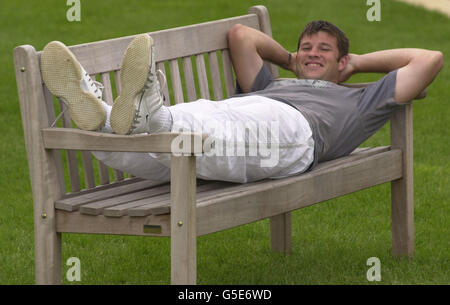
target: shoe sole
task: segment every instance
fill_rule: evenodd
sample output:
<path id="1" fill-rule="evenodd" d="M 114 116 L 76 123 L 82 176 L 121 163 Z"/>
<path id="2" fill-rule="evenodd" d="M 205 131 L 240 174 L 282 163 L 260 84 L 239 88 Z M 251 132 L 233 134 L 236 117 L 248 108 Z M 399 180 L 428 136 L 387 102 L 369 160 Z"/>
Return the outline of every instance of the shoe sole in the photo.
<path id="1" fill-rule="evenodd" d="M 105 124 L 106 118 L 106 112 L 96 96 L 89 92 L 85 92 L 81 86 L 83 75 L 81 67 L 74 55 L 65 45 L 60 42 L 54 41 L 46 45 L 41 55 L 41 69 L 44 82 L 51 93 L 57 97 L 64 100 L 68 104 L 70 117 L 80 129 L 91 131 L 97 130 Z"/>
<path id="2" fill-rule="evenodd" d="M 153 40 L 148 34 L 142 34 L 135 37 L 128 47 L 124 55 L 120 76 L 120 81 L 122 90 L 120 94 L 116 99 L 113 105 L 110 118 L 111 126 L 116 134 L 130 134 L 132 125 L 134 120 L 135 110 L 134 100 L 143 90 L 147 80 L 148 74 L 150 70 L 150 54 L 153 44 Z"/>

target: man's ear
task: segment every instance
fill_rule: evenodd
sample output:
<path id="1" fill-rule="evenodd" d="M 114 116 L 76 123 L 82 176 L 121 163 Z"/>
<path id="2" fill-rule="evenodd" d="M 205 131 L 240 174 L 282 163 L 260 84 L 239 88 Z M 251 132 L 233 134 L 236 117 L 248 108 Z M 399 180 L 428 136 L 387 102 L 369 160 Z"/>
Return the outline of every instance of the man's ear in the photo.
<path id="1" fill-rule="evenodd" d="M 339 59 L 338 70 L 340 72 L 342 72 L 346 67 L 349 61 L 349 56 L 348 54 L 343 56 Z"/>

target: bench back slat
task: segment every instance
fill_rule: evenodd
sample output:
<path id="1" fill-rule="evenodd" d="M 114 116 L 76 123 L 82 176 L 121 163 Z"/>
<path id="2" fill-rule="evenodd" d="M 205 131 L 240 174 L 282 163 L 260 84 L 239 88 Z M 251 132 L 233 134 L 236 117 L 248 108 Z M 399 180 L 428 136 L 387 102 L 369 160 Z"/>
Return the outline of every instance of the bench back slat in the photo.
<path id="1" fill-rule="evenodd" d="M 184 101 L 182 86 L 181 82 L 180 71 L 178 64 L 178 60 L 177 59 L 173 59 L 169 61 L 171 79 L 172 81 L 172 86 L 174 97 L 174 103 L 177 104 L 183 103 Z"/>
<path id="2" fill-rule="evenodd" d="M 203 99 L 210 99 L 209 89 L 207 76 L 205 62 L 204 58 L 204 54 L 199 54 L 195 56 L 197 71 L 197 76 L 199 81 L 200 93 L 200 97 Z"/>
<path id="3" fill-rule="evenodd" d="M 113 95 L 111 83 L 110 74 L 108 73 L 102 73 L 100 74 L 101 80 L 102 85 L 103 83 L 104 88 L 102 94 L 103 92 L 103 99 L 107 104 L 112 105 L 114 100 Z"/>
<path id="4" fill-rule="evenodd" d="M 94 175 L 93 160 L 93 159 L 89 151 L 81 151 L 81 157 L 83 166 L 86 188 L 92 188 L 96 186 Z"/>
<path id="5" fill-rule="evenodd" d="M 208 54 L 210 66 L 212 83 L 213 87 L 214 97 L 215 100 L 222 100 L 223 98 L 222 86 L 221 81 L 219 64 L 217 56 L 217 52 L 209 52 Z"/>
<path id="6" fill-rule="evenodd" d="M 231 57 L 229 52 L 226 48 L 225 50 L 222 50 L 221 55 L 222 53 L 222 58 L 224 74 L 224 80 L 225 80 L 227 96 L 230 96 L 234 94 L 235 89 L 235 85 L 234 76 L 232 68 Z"/>
<path id="7" fill-rule="evenodd" d="M 118 96 L 121 92 L 120 75 L 120 70 L 116 70 L 114 71 L 114 75 L 116 90 Z"/>
<path id="8" fill-rule="evenodd" d="M 184 77 L 186 88 L 187 97 L 188 101 L 193 101 L 197 99 L 196 85 L 195 84 L 194 75 L 192 65 L 191 57 L 187 56 L 189 57 L 184 57 L 182 58 Z"/>

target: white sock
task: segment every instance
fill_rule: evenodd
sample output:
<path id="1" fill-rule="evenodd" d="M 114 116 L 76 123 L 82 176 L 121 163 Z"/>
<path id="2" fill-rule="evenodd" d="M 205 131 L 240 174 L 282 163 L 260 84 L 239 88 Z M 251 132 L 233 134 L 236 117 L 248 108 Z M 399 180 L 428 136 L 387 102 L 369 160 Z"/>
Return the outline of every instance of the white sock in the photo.
<path id="1" fill-rule="evenodd" d="M 104 126 L 102 127 L 98 130 L 99 132 L 108 133 L 113 133 L 113 130 L 110 123 L 110 117 L 112 106 L 111 106 L 102 100 L 101 103 L 107 114 L 107 118 Z"/>
<path id="2" fill-rule="evenodd" d="M 151 116 L 149 124 L 149 133 L 166 132 L 170 132 L 172 127 L 172 116 L 170 112 L 166 106 L 162 106 Z M 110 123 L 110 117 L 112 106 L 101 100 L 102 105 L 105 110 L 107 114 L 107 118 L 104 126 L 99 129 L 99 132 L 108 133 L 114 133 Z"/>
<path id="3" fill-rule="evenodd" d="M 172 127 L 172 116 L 167 106 L 162 106 L 150 117 L 149 128 L 149 133 L 168 132 L 170 132 Z"/>

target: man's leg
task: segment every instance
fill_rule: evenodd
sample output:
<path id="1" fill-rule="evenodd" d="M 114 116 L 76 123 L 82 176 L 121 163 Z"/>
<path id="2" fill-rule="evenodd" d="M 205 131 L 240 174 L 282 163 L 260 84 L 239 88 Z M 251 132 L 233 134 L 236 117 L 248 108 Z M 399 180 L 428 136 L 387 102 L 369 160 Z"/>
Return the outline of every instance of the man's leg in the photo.
<path id="1" fill-rule="evenodd" d="M 116 152 L 92 151 L 92 153 L 96 158 L 109 167 L 128 173 L 134 176 L 156 181 L 170 181 L 170 168 L 164 165 L 155 159 L 158 154 L 127 152 Z M 107 115 L 106 124 L 101 128 L 101 132 L 109 133 L 113 132 L 110 121 L 111 106 L 103 102 L 103 106 Z M 166 124 L 161 124 L 162 131 L 170 131 L 170 128 L 165 129 Z M 167 119 L 171 122 L 171 117 Z"/>
<path id="2" fill-rule="evenodd" d="M 70 50 L 61 42 L 53 41 L 48 44 L 43 50 L 41 58 L 41 68 L 44 82 L 51 93 L 62 100 L 68 107 L 71 117 L 80 129 L 111 133 L 113 132 L 110 123 L 111 106 L 102 101 L 101 89 L 98 83 L 92 80 Z M 107 152 L 93 152 L 94 156 L 107 165 L 111 167 L 131 174 L 140 177 L 158 181 L 168 181 L 170 178 L 170 169 L 166 167 L 156 160 L 149 153 Z M 171 121 L 170 112 L 161 110 L 156 116 L 155 123 L 162 122 L 161 124 L 156 124 L 155 128 L 164 131 L 170 131 Z"/>
<path id="3" fill-rule="evenodd" d="M 158 116 L 169 113 L 163 105 L 163 97 L 161 88 L 157 76 L 155 57 L 155 49 L 153 40 L 148 34 L 142 34 L 135 37 L 128 46 L 123 58 L 120 81 L 122 90 L 120 94 L 114 102 L 111 113 L 111 125 L 115 133 L 120 134 L 131 134 L 160 131 L 159 121 L 163 124 L 165 121 L 158 120 Z"/>

